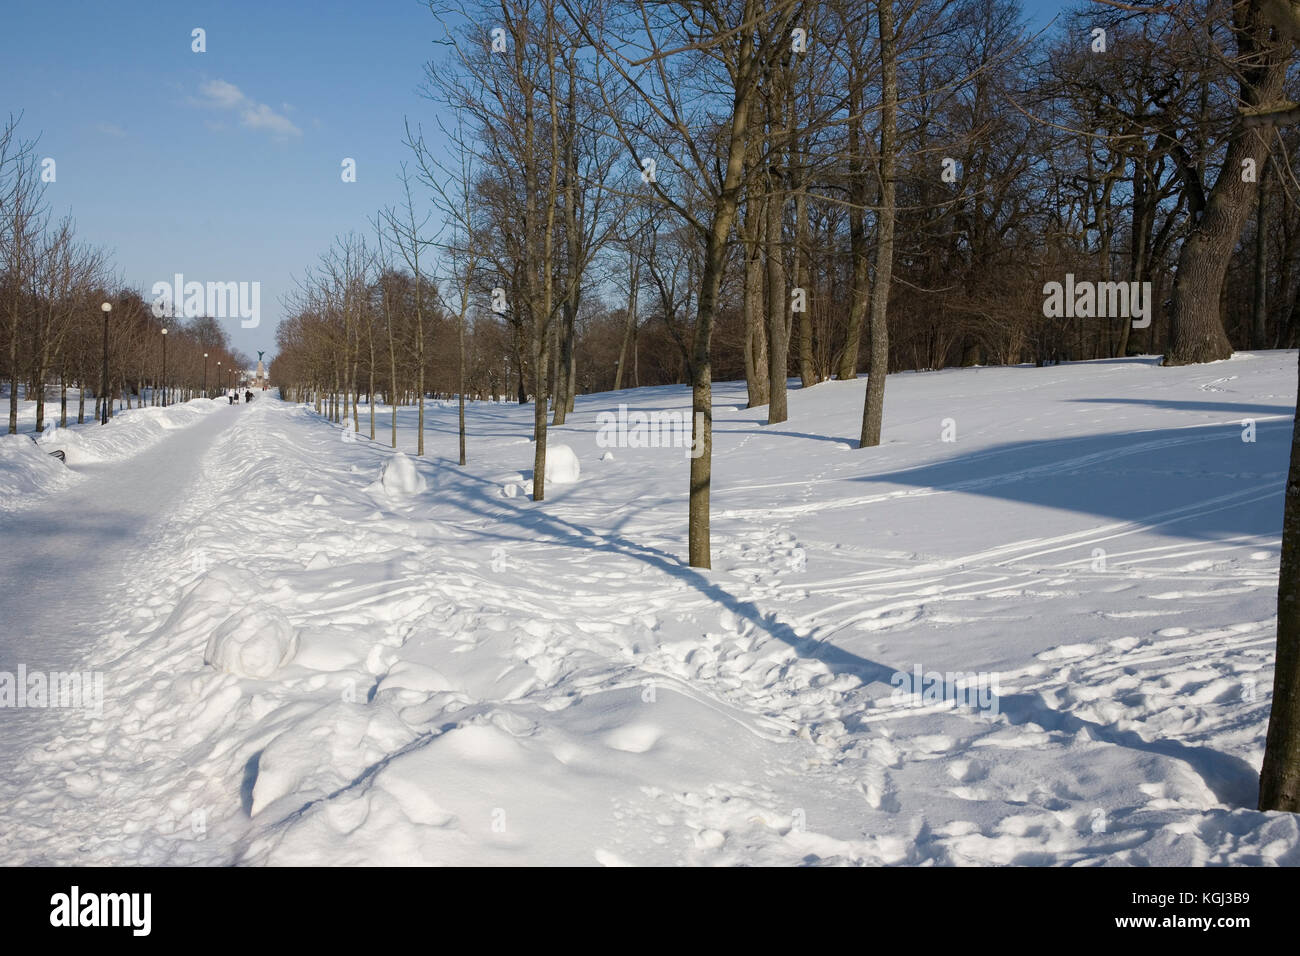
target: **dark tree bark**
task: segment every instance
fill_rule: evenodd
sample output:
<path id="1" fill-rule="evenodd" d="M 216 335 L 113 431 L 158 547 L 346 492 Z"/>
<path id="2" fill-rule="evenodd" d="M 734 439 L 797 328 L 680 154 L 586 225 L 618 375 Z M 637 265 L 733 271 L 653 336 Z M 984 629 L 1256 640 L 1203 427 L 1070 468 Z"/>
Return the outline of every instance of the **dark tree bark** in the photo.
<path id="1" fill-rule="evenodd" d="M 1269 164 L 1267 156 L 1260 170 L 1256 217 L 1256 229 L 1254 257 L 1251 348 L 1256 349 L 1267 349 L 1267 318 L 1268 244 L 1267 222 L 1268 218 L 1268 184 Z"/>
<path id="2" fill-rule="evenodd" d="M 871 297 L 870 320 L 870 357 L 860 447 L 872 447 L 880 444 L 883 420 L 883 406 L 889 354 L 887 312 L 893 265 L 896 191 L 896 148 L 898 92 L 896 46 L 892 0 L 877 0 L 881 49 L 882 81 L 880 179 L 875 279 Z"/>
<path id="3" fill-rule="evenodd" d="M 1277 608 L 1277 645 L 1272 704 L 1260 781 L 1259 809 L 1300 812 L 1300 428 L 1293 427 L 1290 462 L 1285 494 Z"/>
<path id="4" fill-rule="evenodd" d="M 765 251 L 767 290 L 768 387 L 768 424 L 782 423 L 788 419 L 786 378 L 788 369 L 790 305 L 784 260 L 784 237 L 783 232 L 786 185 L 783 167 L 786 150 L 784 103 L 787 74 L 783 64 L 774 64 L 769 73 L 766 94 L 768 130 L 768 148 L 766 174 L 766 198 Z"/>
<path id="5" fill-rule="evenodd" d="M 1259 169 L 1266 157 L 1271 128 L 1250 126 L 1239 116 L 1235 123 L 1220 173 L 1184 243 L 1180 253 L 1171 306 L 1171 340 L 1164 362 L 1169 366 L 1222 360 L 1232 356 L 1232 347 L 1226 335 L 1220 313 L 1220 297 L 1230 259 L 1250 211 L 1257 184 L 1244 179 L 1243 170 L 1249 166 Z M 1237 39 L 1240 99 L 1246 110 L 1275 102 L 1280 97 L 1290 56 L 1290 45 L 1270 37 L 1269 23 L 1262 14 L 1261 0 L 1250 0 L 1233 6 L 1233 30 Z"/>

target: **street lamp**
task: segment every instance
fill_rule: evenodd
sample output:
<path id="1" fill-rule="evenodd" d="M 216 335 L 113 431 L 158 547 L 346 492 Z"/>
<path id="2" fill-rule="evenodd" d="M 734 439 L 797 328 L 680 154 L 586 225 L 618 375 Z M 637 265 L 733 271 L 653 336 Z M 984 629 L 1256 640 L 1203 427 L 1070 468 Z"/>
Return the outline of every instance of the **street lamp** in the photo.
<path id="1" fill-rule="evenodd" d="M 208 353 L 203 353 L 204 361 L 203 386 L 203 397 L 208 398 L 207 391 L 206 379 L 207 373 L 207 365 Z"/>
<path id="2" fill-rule="evenodd" d="M 162 398 L 162 404 L 165 408 L 167 404 L 167 395 L 168 391 L 167 386 L 166 357 L 166 336 L 169 331 L 165 327 L 160 330 L 163 337 L 162 342 L 162 387 L 163 391 Z"/>
<path id="3" fill-rule="evenodd" d="M 107 392 L 108 388 L 108 321 L 112 306 L 110 302 L 103 302 L 101 308 L 103 315 L 103 342 L 101 380 L 101 425 L 106 425 L 108 420 Z"/>

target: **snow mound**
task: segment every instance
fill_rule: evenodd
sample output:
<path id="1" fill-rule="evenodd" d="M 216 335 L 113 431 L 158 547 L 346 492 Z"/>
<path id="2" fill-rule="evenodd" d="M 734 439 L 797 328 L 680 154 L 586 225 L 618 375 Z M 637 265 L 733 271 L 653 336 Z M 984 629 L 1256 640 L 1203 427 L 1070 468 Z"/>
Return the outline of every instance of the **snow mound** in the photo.
<path id="1" fill-rule="evenodd" d="M 90 440 L 82 432 L 69 429 L 62 429 L 55 432 L 51 432 L 42 439 L 38 439 L 38 443 L 62 450 L 67 464 L 72 465 L 102 462 L 105 458 L 103 443 Z"/>
<path id="2" fill-rule="evenodd" d="M 383 467 L 380 478 L 367 488 L 373 492 L 381 492 L 392 497 L 401 497 L 421 494 L 427 490 L 427 483 L 424 477 L 417 471 L 413 462 L 405 453 L 399 451 L 393 453 Z"/>
<path id="3" fill-rule="evenodd" d="M 85 426 L 51 429 L 37 439 L 46 451 L 63 450 L 69 465 L 119 461 L 129 458 L 163 438 L 168 433 L 188 426 L 216 410 L 216 406 L 200 399 L 182 404 L 165 407 L 141 407 L 117 412 L 107 424 L 102 426 L 92 420 Z"/>
<path id="4" fill-rule="evenodd" d="M 571 484 L 578 481 L 580 473 L 580 464 L 577 456 L 568 445 L 561 444 L 547 447 L 546 452 L 545 479 L 548 484 Z"/>
<path id="5" fill-rule="evenodd" d="M 22 499 L 37 492 L 55 490 L 69 484 L 73 480 L 65 465 L 25 435 L 0 435 L 0 512 L 12 510 Z"/>
<path id="6" fill-rule="evenodd" d="M 244 677 L 261 679 L 271 677 L 278 668 L 289 662 L 297 652 L 298 634 L 282 612 L 271 606 L 244 608 L 230 616 L 213 631 L 205 650 L 204 661 L 221 671 Z"/>

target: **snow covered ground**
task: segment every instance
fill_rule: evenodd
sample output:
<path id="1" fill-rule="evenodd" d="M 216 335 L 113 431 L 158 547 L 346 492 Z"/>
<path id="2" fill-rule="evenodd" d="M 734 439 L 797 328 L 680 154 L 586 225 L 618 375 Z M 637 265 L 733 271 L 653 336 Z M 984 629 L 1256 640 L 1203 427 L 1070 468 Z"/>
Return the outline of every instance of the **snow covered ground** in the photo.
<path id="1" fill-rule="evenodd" d="M 374 444 L 268 395 L 238 408 L 215 403 L 133 455 L 69 462 L 78 482 L 47 482 L 0 518 L 0 671 L 93 671 L 104 676 L 103 710 L 0 708 L 0 841 L 7 863 L 1300 864 L 1297 818 L 1253 811 L 1271 691 L 1278 542 L 1296 382 L 1296 353 L 1263 352 L 1212 365 L 1165 369 L 1145 360 L 893 375 L 888 386 L 884 445 L 856 450 L 864 381 L 791 392 L 789 422 L 767 428 L 764 409 L 745 410 L 742 383 L 715 388 L 714 570 L 686 567 L 685 449 L 600 447 L 598 413 L 688 409 L 685 388 L 645 389 L 585 397 L 551 440 L 576 452 L 575 482 L 551 484 L 541 505 L 519 493 L 531 477 L 530 406 L 470 405 L 469 466 L 456 467 L 456 406 L 430 405 L 427 460 L 414 459 L 414 410 L 401 410 L 401 459 L 388 448 L 385 412 Z M 0 484 L 15 471 L 0 457 Z"/>

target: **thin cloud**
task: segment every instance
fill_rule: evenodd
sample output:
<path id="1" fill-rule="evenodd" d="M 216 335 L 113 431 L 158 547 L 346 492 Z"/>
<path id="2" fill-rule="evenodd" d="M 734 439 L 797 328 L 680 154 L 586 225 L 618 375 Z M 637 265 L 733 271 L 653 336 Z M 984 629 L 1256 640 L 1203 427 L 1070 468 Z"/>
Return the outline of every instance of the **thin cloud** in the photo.
<path id="1" fill-rule="evenodd" d="M 124 129 L 117 125 L 112 123 L 100 122 L 94 127 L 96 131 L 102 134 L 116 138 L 123 138 L 127 135 Z"/>
<path id="2" fill-rule="evenodd" d="M 197 105 L 209 108 L 238 112 L 241 126 L 251 129 L 269 132 L 274 138 L 283 139 L 301 135 L 301 131 L 292 121 L 266 104 L 257 102 L 246 95 L 235 85 L 223 80 L 218 79 L 205 82 L 200 87 L 200 98 L 194 101 Z"/>
<path id="3" fill-rule="evenodd" d="M 265 104 L 257 104 L 243 110 L 241 120 L 244 126 L 255 129 L 264 129 L 281 136 L 299 135 L 301 131 L 288 118 L 277 113 Z"/>

